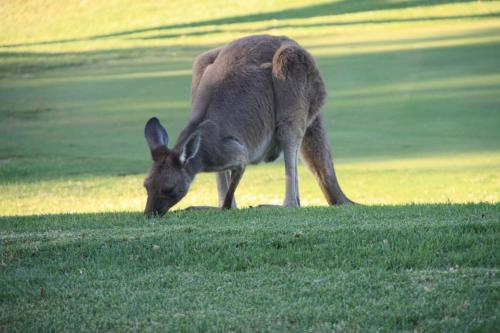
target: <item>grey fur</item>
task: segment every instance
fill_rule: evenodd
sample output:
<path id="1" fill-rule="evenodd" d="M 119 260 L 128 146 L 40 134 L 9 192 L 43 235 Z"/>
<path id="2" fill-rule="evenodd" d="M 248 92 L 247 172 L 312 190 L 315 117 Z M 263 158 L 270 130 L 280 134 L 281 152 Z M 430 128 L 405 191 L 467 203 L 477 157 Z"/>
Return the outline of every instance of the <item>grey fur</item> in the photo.
<path id="1" fill-rule="evenodd" d="M 231 177 L 231 173 L 228 169 L 227 171 L 218 172 L 216 175 L 217 188 L 218 192 L 219 202 L 219 206 L 222 207 L 224 203 L 229 187 L 229 185 Z M 233 195 L 231 206 L 231 208 L 237 208 L 236 206 L 236 202 Z"/>
<path id="2" fill-rule="evenodd" d="M 198 56 L 193 65 L 193 76 L 191 90 L 192 109 L 190 119 L 180 134 L 173 148 L 160 149 L 160 158 L 156 158 L 145 184 L 148 191 L 148 203 L 144 212 L 162 214 L 182 198 L 197 173 L 202 172 L 217 172 L 217 185 L 219 193 L 219 202 L 223 208 L 235 207 L 234 193 L 247 165 L 275 160 L 283 151 L 286 175 L 285 207 L 300 207 L 297 171 L 297 163 L 299 150 L 318 181 L 329 204 L 353 203 L 344 194 L 337 183 L 322 119 L 318 113 L 324 102 L 326 93 L 322 78 L 312 56 L 290 38 L 265 35 L 255 35 L 236 40 L 223 47 L 208 51 Z M 181 158 L 193 137 L 193 133 L 198 133 L 199 143 L 188 159 Z M 166 186 L 175 194 L 168 195 L 161 191 Z M 151 149 L 154 157 L 158 147 Z"/>

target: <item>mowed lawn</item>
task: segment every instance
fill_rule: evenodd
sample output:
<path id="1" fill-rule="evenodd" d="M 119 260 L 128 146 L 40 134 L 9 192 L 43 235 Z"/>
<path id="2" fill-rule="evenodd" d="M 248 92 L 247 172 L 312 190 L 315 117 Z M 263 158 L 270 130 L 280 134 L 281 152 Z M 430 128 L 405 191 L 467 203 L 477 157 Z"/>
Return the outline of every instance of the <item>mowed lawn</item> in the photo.
<path id="1" fill-rule="evenodd" d="M 442 205 L 284 209 L 196 212 L 175 212 L 165 219 L 145 219 L 140 213 L 116 213 L 0 218 L 2 229 L 2 264 L 0 277 L 1 325 L 3 331 L 146 331 L 199 332 L 244 331 L 315 332 L 350 331 L 476 331 L 493 332 L 498 329 L 499 276 L 498 265 L 499 241 L 498 205 Z"/>
<path id="2" fill-rule="evenodd" d="M 0 331 L 415 331 L 496 331 L 500 325 L 499 237 L 500 233 L 500 1 L 297 1 L 227 3 L 222 1 L 169 3 L 118 1 L 29 1 L 0 3 L 0 230 Z M 260 210 L 248 207 L 266 203 L 280 204 L 284 195 L 284 161 L 249 167 L 235 196 L 242 210 L 190 212 L 177 210 L 160 219 L 145 219 L 141 213 L 147 197 L 141 184 L 150 162 L 142 128 L 149 117 L 158 116 L 174 140 L 189 116 L 190 65 L 197 54 L 242 36 L 258 33 L 289 35 L 314 54 L 330 94 L 323 110 L 339 179 L 347 195 L 364 206 L 328 207 L 306 165 L 299 165 L 301 203 L 308 208 Z M 175 208 L 217 204 L 214 175 L 202 174 L 197 177 L 188 196 Z"/>

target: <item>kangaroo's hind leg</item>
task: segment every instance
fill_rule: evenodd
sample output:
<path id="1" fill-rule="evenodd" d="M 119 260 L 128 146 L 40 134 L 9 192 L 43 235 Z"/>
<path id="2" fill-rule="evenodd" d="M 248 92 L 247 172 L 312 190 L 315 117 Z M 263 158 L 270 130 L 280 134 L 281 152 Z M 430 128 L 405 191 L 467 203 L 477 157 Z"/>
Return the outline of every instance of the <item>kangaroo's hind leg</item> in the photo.
<path id="1" fill-rule="evenodd" d="M 298 170 L 297 166 L 298 162 L 298 154 L 302 137 L 301 131 L 291 124 L 281 124 L 277 130 L 277 135 L 283 151 L 285 166 L 286 185 L 285 192 L 285 198 L 283 204 L 284 207 L 300 207 L 300 203 L 298 179 Z M 257 207 L 267 208 L 278 207 L 275 205 L 260 205 Z"/>
<path id="2" fill-rule="evenodd" d="M 284 207 L 300 207 L 297 166 L 299 149 L 307 126 L 309 114 L 308 88 L 310 72 L 315 68 L 314 61 L 310 55 L 302 48 L 296 44 L 292 43 L 284 43 L 276 52 L 273 57 L 272 75 L 275 100 L 276 124 L 276 133 L 277 139 L 283 151 L 285 164 L 286 182 L 286 191 L 284 203 Z"/>
<path id="3" fill-rule="evenodd" d="M 327 201 L 331 205 L 354 203 L 343 192 L 337 180 L 328 143 L 328 139 L 326 135 L 321 114 L 319 114 L 307 129 L 301 145 L 301 151 L 303 159 L 307 164 L 309 168 L 316 178 L 319 185 Z"/>
<path id="4" fill-rule="evenodd" d="M 286 184 L 286 191 L 284 203 L 284 207 L 300 207 L 299 189 L 298 182 L 298 171 L 297 167 L 298 161 L 298 153 L 300 146 L 301 136 L 286 128 L 281 130 L 283 139 L 283 151 L 285 164 Z"/>

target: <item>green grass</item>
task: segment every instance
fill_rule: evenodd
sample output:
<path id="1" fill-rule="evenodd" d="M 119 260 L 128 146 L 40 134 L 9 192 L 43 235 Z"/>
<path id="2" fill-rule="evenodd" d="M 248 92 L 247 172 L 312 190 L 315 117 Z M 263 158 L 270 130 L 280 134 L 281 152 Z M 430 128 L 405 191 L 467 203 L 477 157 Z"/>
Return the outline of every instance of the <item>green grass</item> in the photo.
<path id="1" fill-rule="evenodd" d="M 138 213 L 59 215 L 1 218 L 2 238 L 1 311 L 0 325 L 8 331 L 316 331 L 494 331 L 498 326 L 500 289 L 498 285 L 499 243 L 499 205 L 446 205 L 361 207 L 248 210 L 225 212 L 177 212 L 164 219 L 146 220 Z"/>
<path id="2" fill-rule="evenodd" d="M 31 0 L 0 2 L 0 248 L 0 331 L 488 331 L 497 330 L 500 304 L 498 269 L 500 205 L 500 1 L 389 1 L 381 0 L 236 2 L 229 5 L 224 1 L 199 2 L 117 1 L 57 1 Z M 251 33 L 289 35 L 314 54 L 330 94 L 323 110 L 340 182 L 348 196 L 366 206 L 327 208 L 318 186 L 303 164 L 299 166 L 301 203 L 308 207 L 297 211 L 284 209 L 194 212 L 174 211 L 163 219 L 145 220 L 140 213 L 146 203 L 142 180 L 150 163 L 142 128 L 149 117 L 158 115 L 174 139 L 189 117 L 190 66 L 195 56 L 203 51 Z M 248 168 L 236 195 L 240 207 L 281 203 L 284 193 L 284 166 L 282 161 Z M 215 181 L 210 173 L 197 176 L 188 196 L 175 208 L 216 203 Z"/>

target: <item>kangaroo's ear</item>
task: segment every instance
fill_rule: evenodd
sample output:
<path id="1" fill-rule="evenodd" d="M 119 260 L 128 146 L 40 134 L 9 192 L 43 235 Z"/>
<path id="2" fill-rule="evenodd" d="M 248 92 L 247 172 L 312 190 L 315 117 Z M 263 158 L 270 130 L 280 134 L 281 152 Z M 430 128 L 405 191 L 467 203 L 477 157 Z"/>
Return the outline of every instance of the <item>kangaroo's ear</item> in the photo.
<path id="1" fill-rule="evenodd" d="M 153 117 L 147 122 L 144 131 L 146 140 L 152 153 L 156 149 L 162 146 L 166 147 L 168 143 L 168 135 L 166 129 L 162 126 L 157 118 Z"/>
<path id="2" fill-rule="evenodd" d="M 180 159 L 181 163 L 185 163 L 190 159 L 194 157 L 198 152 L 200 147 L 201 139 L 201 133 L 199 129 L 198 129 L 193 133 L 192 133 L 186 141 L 182 149 L 181 156 L 180 154 Z"/>

